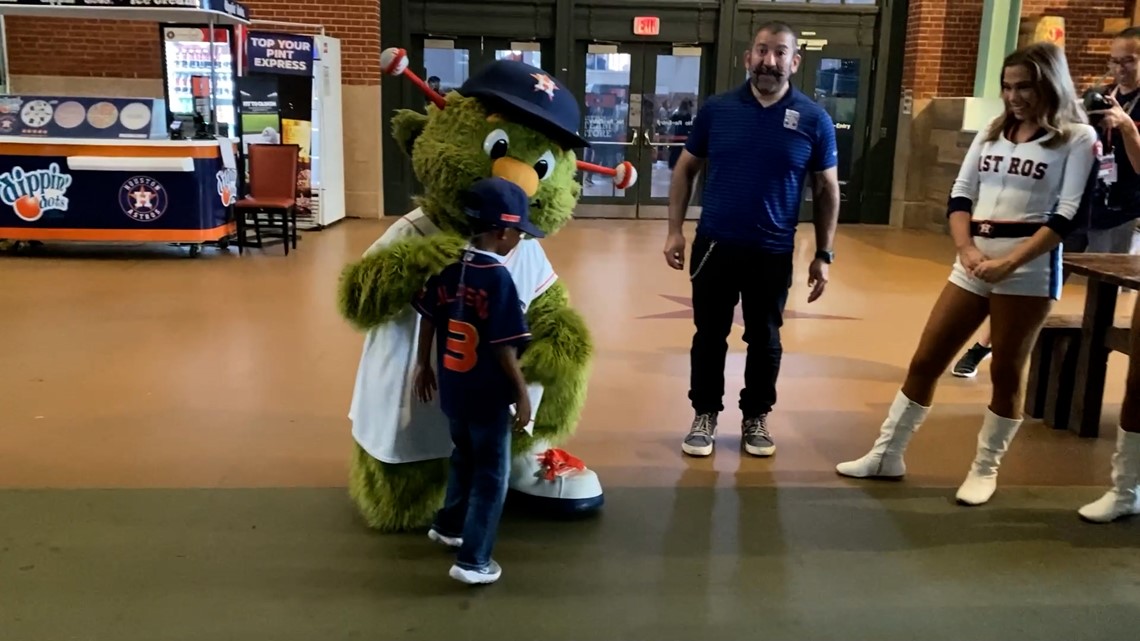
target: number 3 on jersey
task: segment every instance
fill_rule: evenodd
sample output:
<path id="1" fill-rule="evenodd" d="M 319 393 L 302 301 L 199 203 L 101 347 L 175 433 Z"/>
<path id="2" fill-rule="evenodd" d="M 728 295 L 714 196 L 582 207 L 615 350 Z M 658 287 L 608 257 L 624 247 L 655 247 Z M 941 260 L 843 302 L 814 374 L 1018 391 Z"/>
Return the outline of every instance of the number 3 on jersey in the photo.
<path id="1" fill-rule="evenodd" d="M 451 319 L 448 324 L 449 335 L 446 341 L 446 353 L 443 359 L 443 366 L 450 371 L 465 373 L 470 371 L 477 365 L 477 356 L 476 351 L 479 341 L 478 330 L 471 324 Z"/>

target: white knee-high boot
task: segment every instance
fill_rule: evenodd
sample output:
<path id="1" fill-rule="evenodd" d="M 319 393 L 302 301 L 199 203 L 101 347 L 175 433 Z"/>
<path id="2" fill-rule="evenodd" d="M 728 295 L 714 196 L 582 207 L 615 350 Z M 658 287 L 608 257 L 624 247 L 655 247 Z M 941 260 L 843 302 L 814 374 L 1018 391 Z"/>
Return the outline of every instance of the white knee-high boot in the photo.
<path id="1" fill-rule="evenodd" d="M 1011 419 L 998 416 L 987 409 L 981 430 L 978 435 L 977 453 L 966 479 L 957 492 L 957 501 L 967 505 L 980 505 L 988 502 L 996 489 L 997 473 L 1002 459 L 1022 423 L 1022 419 Z"/>
<path id="2" fill-rule="evenodd" d="M 1140 433 L 1130 433 L 1118 427 L 1116 451 L 1113 456 L 1111 479 L 1114 487 L 1096 501 L 1080 508 L 1078 512 L 1083 519 L 1096 523 L 1108 523 L 1123 517 L 1140 514 Z"/>
<path id="3" fill-rule="evenodd" d="M 881 426 L 880 434 L 870 451 L 859 459 L 838 464 L 835 469 L 840 475 L 858 478 L 897 478 L 905 475 L 904 452 L 911 438 L 925 420 L 930 408 L 917 404 L 904 395 L 900 389 L 897 394 L 886 419 Z"/>

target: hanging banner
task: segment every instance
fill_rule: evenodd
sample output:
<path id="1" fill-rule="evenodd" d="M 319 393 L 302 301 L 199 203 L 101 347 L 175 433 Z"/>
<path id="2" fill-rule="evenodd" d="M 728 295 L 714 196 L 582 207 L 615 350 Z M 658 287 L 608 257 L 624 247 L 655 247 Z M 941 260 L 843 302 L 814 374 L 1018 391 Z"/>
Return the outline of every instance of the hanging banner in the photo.
<path id="1" fill-rule="evenodd" d="M 247 65 L 250 73 L 298 75 L 311 77 L 313 73 L 314 43 L 312 36 L 250 31 L 247 37 Z"/>

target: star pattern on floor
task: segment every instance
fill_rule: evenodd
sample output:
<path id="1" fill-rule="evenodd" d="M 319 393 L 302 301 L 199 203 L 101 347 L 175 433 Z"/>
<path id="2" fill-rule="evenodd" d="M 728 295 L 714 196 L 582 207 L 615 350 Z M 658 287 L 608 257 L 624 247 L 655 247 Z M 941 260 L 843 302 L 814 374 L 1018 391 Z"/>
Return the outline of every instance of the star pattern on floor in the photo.
<path id="1" fill-rule="evenodd" d="M 693 307 L 692 298 L 663 294 L 659 294 L 663 298 L 683 306 L 684 309 L 638 317 L 639 320 L 656 319 L 692 319 L 693 313 Z M 859 320 L 852 317 L 804 312 L 792 309 L 785 309 L 784 320 L 801 319 L 828 320 Z M 739 326 L 744 327 L 742 308 L 738 305 L 734 313 L 734 323 Z"/>

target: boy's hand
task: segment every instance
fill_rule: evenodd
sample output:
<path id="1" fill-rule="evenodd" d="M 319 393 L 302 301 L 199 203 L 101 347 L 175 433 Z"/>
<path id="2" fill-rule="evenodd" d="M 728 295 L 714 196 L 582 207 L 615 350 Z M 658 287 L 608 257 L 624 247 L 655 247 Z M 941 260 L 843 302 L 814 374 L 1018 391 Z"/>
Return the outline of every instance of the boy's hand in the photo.
<path id="1" fill-rule="evenodd" d="M 431 402 L 436 386 L 436 382 L 433 369 L 429 366 L 417 365 L 414 375 L 414 391 L 416 396 L 421 402 L 426 403 Z"/>
<path id="2" fill-rule="evenodd" d="M 525 432 L 525 428 L 531 422 L 531 410 L 528 393 L 523 389 L 516 404 L 516 410 L 514 430 L 520 433 Z"/>

